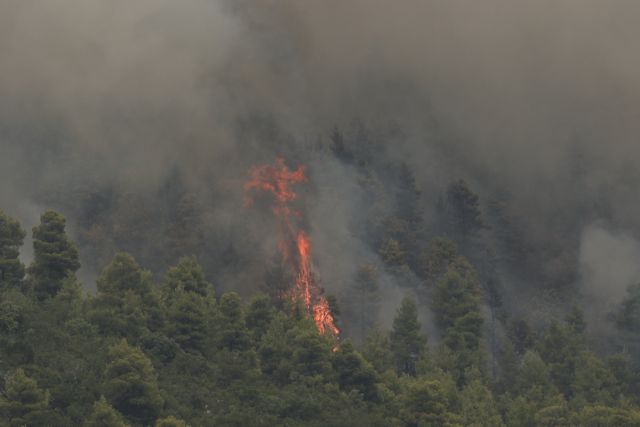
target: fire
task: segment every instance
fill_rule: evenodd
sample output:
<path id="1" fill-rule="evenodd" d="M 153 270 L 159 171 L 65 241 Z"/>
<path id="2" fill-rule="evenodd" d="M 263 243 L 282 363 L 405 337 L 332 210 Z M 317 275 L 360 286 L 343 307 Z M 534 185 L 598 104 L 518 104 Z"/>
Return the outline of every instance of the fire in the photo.
<path id="1" fill-rule="evenodd" d="M 296 283 L 297 295 L 302 297 L 306 307 L 310 309 L 311 303 L 311 293 L 312 281 L 310 259 L 310 240 L 302 230 L 296 237 L 296 244 L 298 252 L 298 273 Z"/>
<path id="2" fill-rule="evenodd" d="M 290 207 L 290 203 L 298 198 L 291 186 L 307 181 L 304 165 L 299 166 L 296 170 L 292 171 L 288 168 L 282 158 L 278 158 L 273 165 L 265 165 L 252 168 L 249 172 L 249 179 L 245 184 L 245 191 L 248 195 L 245 205 L 250 206 L 253 200 L 249 194 L 263 192 L 272 194 L 274 199 L 272 210 L 279 220 L 280 228 L 278 247 L 285 261 L 289 263 L 294 270 L 295 282 L 292 287 L 291 292 L 292 299 L 303 302 L 308 312 L 313 318 L 317 328 L 321 334 L 330 333 L 337 336 L 340 331 L 336 326 L 327 299 L 323 296 L 322 291 L 315 278 L 312 260 L 312 246 L 310 238 L 304 230 L 300 229 L 295 219 L 301 216 L 300 212 Z"/>

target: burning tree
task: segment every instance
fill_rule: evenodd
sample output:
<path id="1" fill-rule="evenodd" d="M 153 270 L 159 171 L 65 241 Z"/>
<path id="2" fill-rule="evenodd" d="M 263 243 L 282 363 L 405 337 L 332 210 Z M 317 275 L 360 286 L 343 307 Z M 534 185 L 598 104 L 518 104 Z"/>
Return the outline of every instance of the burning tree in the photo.
<path id="1" fill-rule="evenodd" d="M 288 295 L 292 300 L 302 302 L 309 313 L 313 318 L 320 334 L 330 333 L 335 335 L 339 335 L 339 329 L 335 326 L 333 315 L 314 274 L 311 239 L 296 219 L 302 216 L 301 212 L 291 207 L 291 202 L 297 199 L 297 195 L 293 189 L 293 185 L 306 182 L 305 168 L 302 164 L 295 170 L 290 170 L 282 158 L 277 158 L 274 164 L 254 167 L 249 170 L 249 178 L 245 185 L 245 190 L 247 194 L 247 205 L 251 205 L 253 201 L 252 194 L 257 193 L 267 193 L 273 196 L 272 210 L 279 222 L 279 233 L 278 248 L 284 261 L 292 270 L 295 280 Z"/>

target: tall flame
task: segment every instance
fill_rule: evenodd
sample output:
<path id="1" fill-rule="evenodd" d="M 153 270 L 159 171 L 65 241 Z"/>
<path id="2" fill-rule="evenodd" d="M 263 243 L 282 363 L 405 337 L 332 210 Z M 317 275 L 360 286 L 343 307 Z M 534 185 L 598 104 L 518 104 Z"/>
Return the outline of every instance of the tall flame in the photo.
<path id="1" fill-rule="evenodd" d="M 251 168 L 249 172 L 249 178 L 244 187 L 247 194 L 246 206 L 250 206 L 253 202 L 250 193 L 257 192 L 271 193 L 274 199 L 272 209 L 280 224 L 278 247 L 285 261 L 289 263 L 294 270 L 295 280 L 291 290 L 292 299 L 302 302 L 313 319 L 320 334 L 330 333 L 337 336 L 340 331 L 336 326 L 327 300 L 322 294 L 322 290 L 318 285 L 313 274 L 312 253 L 312 247 L 310 238 L 304 230 L 300 229 L 294 219 L 301 216 L 300 212 L 290 207 L 290 203 L 298 198 L 291 185 L 306 182 L 305 168 L 301 165 L 294 172 L 288 168 L 282 158 L 277 158 L 273 165 L 264 165 Z M 290 255 L 295 250 L 295 256 Z"/>

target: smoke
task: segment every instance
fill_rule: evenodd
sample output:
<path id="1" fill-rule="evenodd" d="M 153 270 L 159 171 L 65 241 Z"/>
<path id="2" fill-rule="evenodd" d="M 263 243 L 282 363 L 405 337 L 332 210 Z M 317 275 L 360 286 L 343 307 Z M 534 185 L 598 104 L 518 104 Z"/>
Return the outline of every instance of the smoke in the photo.
<path id="1" fill-rule="evenodd" d="M 640 266 L 637 262 L 640 258 L 640 242 L 623 232 L 617 231 L 610 231 L 597 224 L 586 229 L 582 238 L 580 250 L 580 262 L 585 294 L 589 297 L 609 305 L 620 303 L 626 293 L 627 287 L 640 282 Z"/>
<path id="2" fill-rule="evenodd" d="M 405 162 L 412 168 L 429 209 L 446 183 L 463 176 L 484 198 L 506 190 L 509 194 L 509 214 L 522 219 L 524 238 L 538 250 L 536 261 L 551 285 L 583 283 L 588 293 L 618 296 L 626 279 L 636 274 L 619 264 L 600 264 L 596 255 L 608 247 L 628 257 L 636 256 L 630 235 L 640 232 L 640 206 L 637 202 L 640 120 L 640 84 L 638 51 L 640 3 L 629 0 L 602 2 L 596 0 L 453 2 L 358 0 L 297 1 L 111 0 L 4 0 L 0 5 L 0 207 L 20 218 L 27 229 L 35 224 L 34 208 L 56 207 L 69 215 L 71 225 L 99 269 L 115 249 L 133 250 L 146 266 L 158 257 L 151 247 L 167 243 L 155 239 L 162 228 L 175 222 L 170 211 L 180 202 L 200 231 L 189 249 L 207 255 L 214 270 L 233 258 L 243 283 L 256 283 L 263 269 L 250 263 L 267 255 L 274 237 L 264 221 L 242 211 L 242 184 L 249 166 L 284 154 L 294 162 L 308 162 L 317 187 L 309 207 L 309 220 L 327 288 L 348 281 L 355 265 L 376 255 L 348 233 L 363 207 L 354 173 L 310 150 L 336 125 L 344 129 L 355 118 L 383 136 L 385 158 Z M 137 244 L 112 221 L 99 230 L 80 223 L 88 214 L 81 210 L 98 192 L 107 212 L 138 218 Z M 587 226 L 602 220 L 630 234 L 610 233 Z M 216 274 L 225 289 L 238 286 L 227 269 Z M 192 198 L 172 197 L 169 187 Z M 401 129 L 394 138 L 384 129 Z M 96 212 L 90 218 L 109 223 Z M 106 235 L 117 236 L 103 244 Z"/>
<path id="3" fill-rule="evenodd" d="M 119 2 L 58 0 L 25 3 L 12 1 L 2 3 L 2 71 L 0 78 L 4 127 L 17 133 L 31 132 L 35 135 L 10 135 L 3 144 L 19 144 L 21 154 L 36 164 L 35 175 L 45 182 L 65 183 L 70 173 L 97 181 L 120 184 L 128 188 L 144 188 L 160 181 L 175 164 L 187 164 L 198 169 L 197 159 L 208 152 L 221 154 L 228 146 L 223 127 L 211 123 L 222 116 L 217 105 L 225 105 L 225 99 L 211 100 L 211 90 L 221 97 L 225 92 L 217 89 L 217 81 L 206 74 L 219 68 L 229 46 L 224 41 L 233 30 L 231 22 L 221 16 L 215 3 L 188 2 L 179 7 L 173 2 Z M 217 29 L 208 35 L 204 30 L 210 25 Z"/>
<path id="4" fill-rule="evenodd" d="M 362 227 L 363 211 L 372 208 L 365 203 L 362 190 L 357 184 L 358 180 L 353 171 L 334 159 L 319 154 L 313 163 L 315 167 L 311 172 L 310 180 L 314 183 L 314 196 L 312 202 L 308 207 L 309 213 L 308 221 L 313 227 L 311 231 L 313 246 L 320 269 L 320 283 L 328 294 L 338 296 L 340 301 L 360 307 L 356 287 L 356 276 L 359 269 L 366 265 L 375 266 L 379 274 L 376 293 L 378 303 L 369 305 L 365 308 L 375 312 L 369 314 L 377 325 L 390 330 L 397 309 L 405 296 L 413 294 L 407 289 L 418 286 L 420 280 L 408 271 L 398 276 L 385 272 L 384 265 L 371 247 L 364 242 L 358 232 Z M 420 301 L 424 303 L 420 312 L 420 320 L 430 337 L 437 337 L 433 315 L 426 301 Z M 360 327 L 348 329 L 350 325 L 345 325 L 347 333 L 358 335 Z"/>
<path id="5" fill-rule="evenodd" d="M 594 336 L 604 337 L 609 340 L 600 344 L 606 352 L 606 345 L 611 345 L 612 338 L 619 336 L 619 332 L 615 329 L 612 321 L 619 309 L 629 286 L 640 282 L 640 268 L 637 263 L 640 258 L 640 242 L 627 231 L 613 229 L 599 223 L 588 226 L 583 232 L 580 245 L 580 274 L 583 287 L 580 301 L 584 307 L 589 327 Z"/>

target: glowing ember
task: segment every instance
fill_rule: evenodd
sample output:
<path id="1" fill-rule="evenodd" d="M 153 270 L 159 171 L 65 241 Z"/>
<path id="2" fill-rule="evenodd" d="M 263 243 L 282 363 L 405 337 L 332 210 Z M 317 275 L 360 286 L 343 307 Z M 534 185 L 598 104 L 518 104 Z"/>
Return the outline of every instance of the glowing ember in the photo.
<path id="1" fill-rule="evenodd" d="M 300 166 L 294 171 L 289 170 L 282 158 L 278 158 L 274 165 L 266 165 L 252 168 L 249 172 L 250 178 L 245 184 L 245 192 L 264 192 L 271 193 L 274 197 L 273 212 L 280 221 L 280 235 L 278 246 L 284 260 L 288 262 L 295 271 L 295 282 L 290 294 L 294 300 L 304 302 L 306 308 L 313 318 L 320 333 L 339 334 L 339 330 L 334 323 L 334 319 L 326 299 L 322 294 L 322 290 L 315 281 L 312 267 L 311 244 L 309 236 L 302 230 L 298 229 L 293 217 L 300 217 L 300 213 L 290 207 L 289 203 L 296 199 L 297 195 L 291 188 L 293 184 L 301 183 L 306 181 L 305 170 L 304 166 Z M 246 206 L 252 205 L 252 199 L 248 196 Z M 292 248 L 295 253 L 295 259 L 291 256 Z"/>

